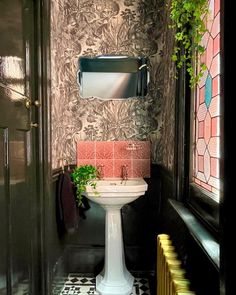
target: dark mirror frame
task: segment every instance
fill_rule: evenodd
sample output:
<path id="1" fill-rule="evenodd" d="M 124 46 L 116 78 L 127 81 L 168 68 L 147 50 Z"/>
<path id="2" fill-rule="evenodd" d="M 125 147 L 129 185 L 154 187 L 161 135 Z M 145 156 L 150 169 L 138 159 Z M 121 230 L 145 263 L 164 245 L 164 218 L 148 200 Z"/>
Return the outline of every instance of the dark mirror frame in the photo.
<path id="1" fill-rule="evenodd" d="M 103 99 L 118 99 L 139 98 L 143 98 L 147 95 L 148 89 L 149 78 L 148 63 L 149 61 L 147 57 L 136 57 L 113 55 L 103 55 L 101 56 L 91 57 L 81 56 L 78 61 L 79 70 L 77 77 L 80 90 L 80 96 L 83 98 L 90 98 L 95 97 Z"/>

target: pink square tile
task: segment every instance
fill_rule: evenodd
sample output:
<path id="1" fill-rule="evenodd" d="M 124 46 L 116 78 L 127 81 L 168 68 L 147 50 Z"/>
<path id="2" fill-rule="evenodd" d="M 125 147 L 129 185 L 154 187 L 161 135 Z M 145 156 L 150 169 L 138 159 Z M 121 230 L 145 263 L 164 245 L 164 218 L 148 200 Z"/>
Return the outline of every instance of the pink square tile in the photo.
<path id="1" fill-rule="evenodd" d="M 114 162 L 114 177 L 118 177 L 121 178 L 122 176 L 122 166 L 125 165 L 127 166 L 128 176 L 128 178 L 131 177 L 132 173 L 131 166 L 131 160 L 119 159 L 115 159 Z"/>
<path id="2" fill-rule="evenodd" d="M 138 178 L 142 177 L 142 173 L 143 175 L 142 170 L 143 170 L 142 167 L 142 160 L 133 160 L 133 168 L 132 177 L 134 178 Z"/>
<path id="3" fill-rule="evenodd" d="M 131 151 L 126 149 L 126 146 L 127 148 L 129 142 L 127 141 L 115 141 L 114 144 L 114 158 L 117 159 L 130 159 L 131 157 Z"/>
<path id="4" fill-rule="evenodd" d="M 93 141 L 79 141 L 81 142 L 77 142 L 77 158 L 82 159 L 94 159 L 95 157 L 95 142 Z"/>
<path id="5" fill-rule="evenodd" d="M 136 147 L 137 149 L 132 151 L 132 159 L 142 159 L 143 155 L 143 145 L 141 141 L 134 141 L 132 142 Z"/>
<path id="6" fill-rule="evenodd" d="M 82 159 L 86 158 L 86 146 L 85 142 L 81 141 L 79 142 L 77 142 L 77 158 Z"/>
<path id="7" fill-rule="evenodd" d="M 140 143 L 142 143 L 142 159 L 150 159 L 150 142 L 148 141 L 144 141 Z"/>
<path id="8" fill-rule="evenodd" d="M 96 158 L 99 159 L 113 159 L 113 142 L 98 141 L 97 143 L 96 141 Z"/>
<path id="9" fill-rule="evenodd" d="M 113 177 L 113 160 L 111 159 L 96 159 L 96 166 L 98 167 L 99 165 L 103 165 L 104 177 Z"/>
<path id="10" fill-rule="evenodd" d="M 148 141 L 135 141 L 134 143 L 136 144 L 138 149 L 133 151 L 133 159 L 150 159 L 150 142 Z"/>
<path id="11" fill-rule="evenodd" d="M 95 166 L 95 159 L 77 159 L 77 166 L 86 165 L 91 165 Z"/>
<path id="12" fill-rule="evenodd" d="M 150 178 L 150 160 L 145 160 L 147 159 L 143 160 L 142 161 L 142 177 L 145 178 Z"/>
<path id="13" fill-rule="evenodd" d="M 100 142 L 96 142 L 96 153 L 95 151 L 96 155 L 96 159 L 103 159 L 104 157 L 104 142 L 102 141 Z"/>
<path id="14" fill-rule="evenodd" d="M 95 142 L 93 141 L 89 142 L 86 142 L 86 159 L 95 159 Z"/>
<path id="15" fill-rule="evenodd" d="M 107 159 L 113 159 L 114 155 L 114 142 L 105 142 L 104 149 L 104 158 Z"/>

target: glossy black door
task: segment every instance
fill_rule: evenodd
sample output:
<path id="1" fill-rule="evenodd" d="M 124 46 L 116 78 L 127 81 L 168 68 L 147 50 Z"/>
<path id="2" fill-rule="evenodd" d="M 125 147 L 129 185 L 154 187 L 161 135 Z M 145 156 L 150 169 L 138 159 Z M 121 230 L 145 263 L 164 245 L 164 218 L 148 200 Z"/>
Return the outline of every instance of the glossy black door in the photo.
<path id="1" fill-rule="evenodd" d="M 31 127 L 36 113 L 35 107 L 30 104 L 34 96 L 34 38 L 34 29 L 33 0 L 0 0 L 0 34 L 1 38 L 0 47 L 0 214 L 1 218 L 0 227 L 0 294 L 38 294 L 36 275 L 38 256 L 38 234 L 36 182 L 36 172 L 35 141 L 37 129 Z"/>

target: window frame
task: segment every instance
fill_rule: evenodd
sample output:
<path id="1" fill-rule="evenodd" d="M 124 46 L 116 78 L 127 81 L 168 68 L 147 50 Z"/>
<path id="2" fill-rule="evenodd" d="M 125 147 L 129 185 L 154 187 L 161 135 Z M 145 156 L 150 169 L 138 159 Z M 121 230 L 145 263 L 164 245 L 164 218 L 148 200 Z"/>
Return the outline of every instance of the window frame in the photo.
<path id="1" fill-rule="evenodd" d="M 220 204 L 212 199 L 211 193 L 197 185 L 191 181 L 191 162 L 192 142 L 191 105 L 191 93 L 188 82 L 188 79 L 184 68 L 179 71 L 179 78 L 177 83 L 176 92 L 177 95 L 176 100 L 176 125 L 175 136 L 176 140 L 175 153 L 175 168 L 174 187 L 177 200 L 183 202 L 186 206 L 214 236 L 215 238 L 219 239 L 219 210 Z M 220 179 L 222 179 L 221 175 L 220 171 Z M 224 147 L 221 144 L 221 149 Z"/>
<path id="2" fill-rule="evenodd" d="M 218 230 L 217 239 L 219 239 L 220 249 L 219 278 L 220 284 L 220 292 L 223 294 L 233 295 L 235 291 L 235 274 L 231 271 L 235 266 L 236 256 L 235 245 L 232 241 L 232 227 L 235 223 L 235 207 L 233 201 L 235 197 L 235 149 L 234 138 L 232 135 L 232 129 L 235 112 L 232 95 L 235 90 L 235 85 L 232 80 L 234 48 L 231 44 L 232 40 L 232 31 L 235 21 L 234 11 L 232 2 L 221 0 L 220 3 L 221 8 L 220 25 L 221 38 L 220 42 L 221 50 L 220 65 L 221 79 L 220 83 L 221 103 L 221 114 L 222 118 L 221 123 L 221 142 L 222 156 L 220 160 L 221 197 L 219 205 L 220 225 Z M 190 109 L 189 91 L 186 81 L 186 71 L 181 69 L 177 80 L 176 105 L 175 155 L 174 176 L 174 191 L 176 199 L 182 202 L 183 207 L 191 207 L 191 211 L 196 215 L 190 201 L 194 201 L 194 195 L 190 195 L 188 188 L 189 188 L 188 171 L 189 171 L 188 154 L 189 147 L 188 143 L 190 138 L 188 128 L 186 127 L 188 116 L 184 113 Z M 204 216 L 202 211 L 203 218 L 202 223 L 205 228 Z M 187 95 L 184 94 L 187 90 Z"/>
<path id="3" fill-rule="evenodd" d="M 193 139 L 194 127 L 196 123 L 195 105 L 196 99 L 196 87 L 189 92 L 189 96 L 190 102 L 189 109 L 190 115 L 188 125 L 190 129 L 189 134 L 188 150 L 189 156 L 189 164 L 188 168 L 189 176 L 188 186 L 185 188 L 188 190 L 187 195 L 186 202 L 188 206 L 193 212 L 201 221 L 214 236 L 219 239 L 219 232 L 220 224 L 219 219 L 220 205 L 220 201 L 214 200 L 216 198 L 214 193 L 212 193 L 200 186 L 193 182 L 192 178 L 193 172 L 194 148 L 195 139 Z M 219 180 L 221 184 L 222 184 L 223 174 L 222 170 L 223 164 L 224 147 L 223 140 L 224 117 L 223 114 L 223 87 L 224 83 L 223 72 L 223 55 L 222 53 L 224 49 L 223 38 L 222 32 L 223 32 L 222 10 L 220 10 L 220 70 L 219 74 L 220 80 L 220 93 L 219 91 L 220 99 L 220 142 L 221 140 L 220 149 L 220 154 L 221 156 L 219 160 Z M 219 199 L 222 201 L 223 193 L 222 185 L 219 191 L 220 194 Z M 222 8 L 222 1 L 219 0 L 221 8 Z"/>
<path id="4" fill-rule="evenodd" d="M 195 156 L 195 150 L 194 152 L 195 144 L 194 127 L 196 123 L 195 105 L 196 101 L 196 88 L 189 90 L 189 103 L 188 110 L 189 114 L 188 121 L 185 125 L 189 127 L 188 152 L 188 171 L 185 173 L 188 173 L 188 182 L 186 185 L 186 204 L 193 213 L 216 238 L 219 238 L 219 204 L 216 200 L 215 194 L 210 192 L 194 182 L 192 178 L 193 176 L 193 163 Z M 220 125 L 220 129 L 222 132 L 222 125 L 223 117 L 221 113 L 220 118 L 221 123 Z M 222 155 L 223 145 L 220 146 L 221 155 Z M 222 83 L 222 76 L 220 76 L 220 86 Z M 220 182 L 222 178 L 222 172 L 219 176 Z M 221 102 L 220 109 L 222 106 L 222 98 Z M 221 140 L 223 137 L 221 131 Z M 220 71 L 221 74 L 221 68 Z"/>
<path id="5" fill-rule="evenodd" d="M 193 125 L 195 122 L 193 105 L 195 92 L 190 89 L 188 76 L 185 65 L 178 72 L 178 79 L 176 85 L 176 99 L 175 114 L 176 118 L 175 137 L 176 141 L 175 152 L 175 168 L 174 187 L 177 200 L 183 202 L 186 206 L 214 236 L 215 238 L 219 240 L 219 230 L 220 232 L 219 219 L 220 203 L 214 200 L 214 194 L 209 192 L 192 181 L 193 139 Z M 223 84 L 224 82 L 222 72 L 223 74 L 222 65 L 223 63 L 222 58 L 223 54 L 220 55 L 220 82 L 221 88 L 220 92 L 221 98 L 220 106 L 221 112 L 220 119 L 221 140 L 222 144 L 220 146 L 221 151 L 220 168 L 220 174 L 219 178 L 222 179 L 223 159 L 224 152 L 223 151 L 223 128 L 224 124 L 223 109 Z M 223 43 L 221 34 L 221 49 L 223 52 Z M 220 27 L 222 33 L 222 21 Z"/>
<path id="6" fill-rule="evenodd" d="M 210 195 L 212 194 L 193 183 L 189 183 L 189 190 L 188 197 L 186 201 L 187 204 L 190 209 L 207 228 L 216 238 L 218 238 L 219 232 L 219 203 L 214 200 Z"/>

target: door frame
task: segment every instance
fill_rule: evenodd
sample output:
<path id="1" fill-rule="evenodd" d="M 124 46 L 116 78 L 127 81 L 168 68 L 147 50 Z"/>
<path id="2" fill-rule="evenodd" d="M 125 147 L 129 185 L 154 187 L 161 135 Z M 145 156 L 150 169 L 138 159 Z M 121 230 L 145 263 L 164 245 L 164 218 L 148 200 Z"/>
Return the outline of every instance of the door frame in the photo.
<path id="1" fill-rule="evenodd" d="M 47 223 L 47 217 L 49 213 L 51 198 L 50 198 L 52 190 L 51 173 L 51 106 L 50 97 L 51 93 L 50 82 L 50 0 L 41 0 L 39 1 L 35 1 L 36 21 L 35 25 L 36 47 L 35 46 L 36 53 L 37 75 L 38 77 L 36 87 L 37 99 L 41 105 L 38 112 L 38 139 L 36 144 L 36 148 L 38 160 L 37 191 L 38 191 L 39 207 L 39 242 L 40 244 L 39 249 L 40 279 L 40 290 L 39 294 L 43 295 L 47 295 L 51 294 L 52 277 L 50 263 L 47 239 L 48 230 Z"/>

